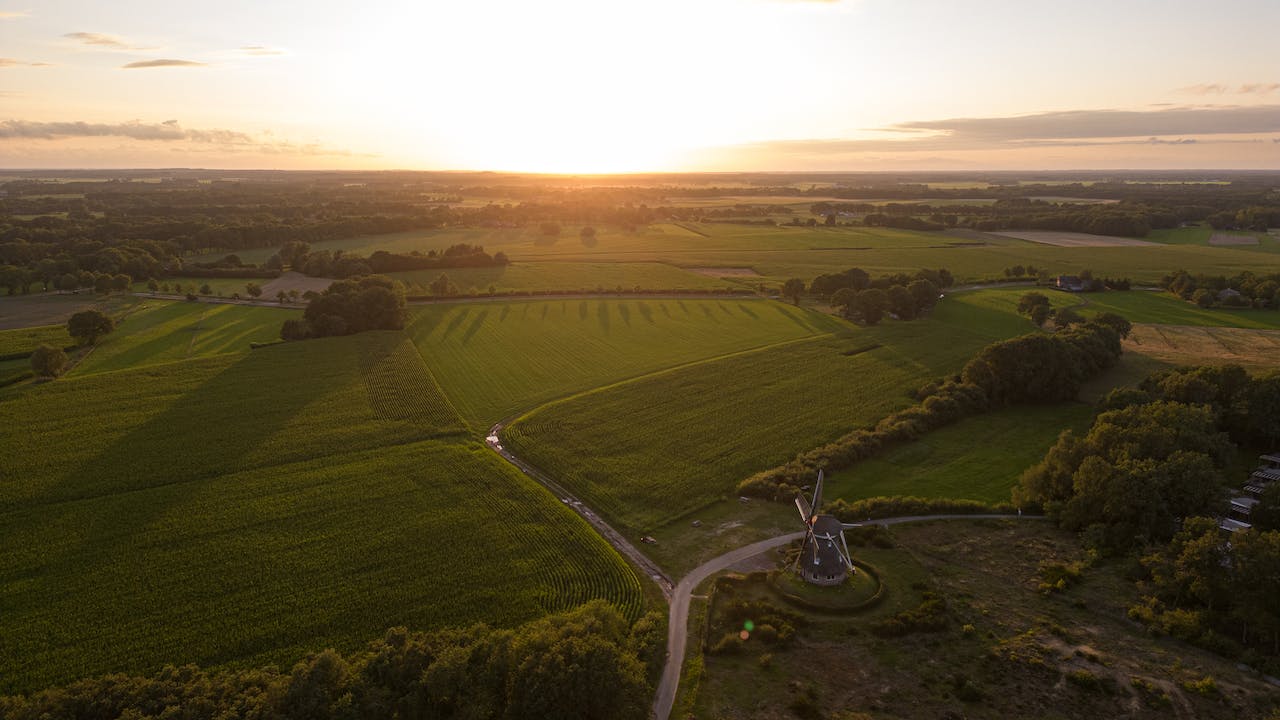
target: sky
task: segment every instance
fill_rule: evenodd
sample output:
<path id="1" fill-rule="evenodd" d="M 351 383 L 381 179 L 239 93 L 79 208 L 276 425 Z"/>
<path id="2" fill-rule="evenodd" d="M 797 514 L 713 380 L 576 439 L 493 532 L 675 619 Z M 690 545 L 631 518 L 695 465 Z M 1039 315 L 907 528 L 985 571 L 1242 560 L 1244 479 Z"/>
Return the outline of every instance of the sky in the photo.
<path id="1" fill-rule="evenodd" d="M 118 168 L 151 167 L 478 170 L 560 173 L 679 171 L 1055 170 L 1151 168 L 1280 169 L 1280 3 L 1276 0 L 1077 0 L 541 0 L 365 0 L 221 0 L 217 3 L 176 0 L 0 0 L 0 168 Z"/>

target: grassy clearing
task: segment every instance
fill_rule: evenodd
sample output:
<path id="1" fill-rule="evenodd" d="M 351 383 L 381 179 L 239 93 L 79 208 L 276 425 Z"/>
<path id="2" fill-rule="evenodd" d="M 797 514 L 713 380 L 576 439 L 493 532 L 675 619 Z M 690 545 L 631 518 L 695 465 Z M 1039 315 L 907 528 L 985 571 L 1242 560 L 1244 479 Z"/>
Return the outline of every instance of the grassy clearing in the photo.
<path id="1" fill-rule="evenodd" d="M 886 717 L 1151 718 L 1215 718 L 1266 717 L 1280 697 L 1261 677 L 1236 669 L 1236 663 L 1167 639 L 1153 637 L 1129 620 L 1124 612 L 1135 596 L 1122 563 L 1086 569 L 1082 583 L 1047 598 L 1037 591 L 1040 562 L 1074 562 L 1084 555 L 1075 537 L 1036 521 L 947 521 L 894 527 L 895 548 L 857 548 L 854 555 L 880 569 L 887 587 L 884 604 L 869 612 L 849 617 L 808 614 L 797 628 L 797 643 L 789 648 L 748 645 L 742 655 L 706 656 L 693 716 L 726 718 L 787 717 L 804 708 L 811 717 L 853 717 L 860 713 Z M 871 629 L 884 618 L 920 606 L 925 588 L 946 600 L 944 630 L 880 638 Z M 1208 697 L 1182 689 L 1181 682 L 1213 676 L 1223 696 Z M 763 651 L 773 655 L 766 668 L 758 660 Z"/>
<path id="2" fill-rule="evenodd" d="M 18 692 L 108 671 L 149 672 L 169 663 L 258 665 L 271 662 L 287 664 L 323 646 L 353 651 L 392 625 L 424 629 L 481 622 L 508 626 L 601 597 L 614 602 L 634 618 L 640 610 L 640 580 L 613 550 L 553 497 L 475 443 L 426 441 L 330 456 L 202 479 L 170 477 L 167 484 L 0 513 L 0 638 L 0 693 Z"/>
<path id="3" fill-rule="evenodd" d="M 574 299 L 568 300 L 433 305 L 417 308 L 408 330 L 454 404 L 468 421 L 483 427 L 512 414 L 562 396 L 659 369 L 722 354 L 830 332 L 844 325 L 832 318 L 779 303 L 749 299 L 661 300 Z"/>
<path id="4" fill-rule="evenodd" d="M 1109 311 L 1117 313 L 1136 323 L 1153 323 L 1173 325 L 1208 326 L 1269 329 L 1280 329 L 1280 311 L 1272 310 L 1237 309 L 1203 309 L 1170 293 L 1149 291 L 1091 293 L 1079 296 L 1089 304 L 1081 311 L 1085 313 Z"/>
<path id="5" fill-rule="evenodd" d="M 74 344 L 74 340 L 68 335 L 65 325 L 49 325 L 8 330 L 0 330 L 0 356 L 31 352 L 44 343 L 59 348 L 69 347 Z"/>
<path id="6" fill-rule="evenodd" d="M 1087 429 L 1094 414 L 1093 407 L 1083 403 L 1016 407 L 972 417 L 933 432 L 914 442 L 890 449 L 882 455 L 828 476 L 827 498 L 853 500 L 878 496 L 908 495 L 926 497 L 970 499 L 991 503 L 1008 502 L 1011 491 L 1022 471 L 1041 460 L 1063 430 L 1073 429 L 1078 432 Z"/>
<path id="7" fill-rule="evenodd" d="M 250 343 L 277 341 L 281 324 L 287 319 L 300 316 L 300 311 L 248 306 L 148 300 L 125 318 L 113 333 L 103 337 L 95 348 L 71 373 L 78 375 L 127 369 L 145 365 L 221 354 L 250 352 Z"/>
<path id="8" fill-rule="evenodd" d="M 1029 322 L 1004 309 L 1006 296 L 983 291 L 955 294 L 941 304 L 930 319 L 848 331 L 780 347 L 710 361 L 640 379 L 545 406 L 523 416 L 509 427 L 506 440 L 523 456 L 558 479 L 604 515 L 635 531 L 651 531 L 732 494 L 737 482 L 759 469 L 774 465 L 913 402 L 906 393 L 930 379 L 957 370 L 971 354 L 992 340 L 1034 330 Z"/>

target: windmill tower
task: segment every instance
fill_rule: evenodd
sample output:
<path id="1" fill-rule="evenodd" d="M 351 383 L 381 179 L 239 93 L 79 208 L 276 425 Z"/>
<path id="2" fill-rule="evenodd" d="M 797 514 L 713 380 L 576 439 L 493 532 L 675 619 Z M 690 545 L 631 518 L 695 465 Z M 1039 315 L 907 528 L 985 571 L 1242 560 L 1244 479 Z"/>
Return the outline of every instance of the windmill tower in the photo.
<path id="1" fill-rule="evenodd" d="M 837 585 L 843 582 L 854 569 L 843 533 L 843 524 L 835 516 L 818 514 L 821 507 L 824 475 L 820 469 L 811 505 L 801 492 L 797 496 L 795 502 L 806 529 L 801 549 L 796 561 L 796 566 L 805 581 L 819 585 Z"/>

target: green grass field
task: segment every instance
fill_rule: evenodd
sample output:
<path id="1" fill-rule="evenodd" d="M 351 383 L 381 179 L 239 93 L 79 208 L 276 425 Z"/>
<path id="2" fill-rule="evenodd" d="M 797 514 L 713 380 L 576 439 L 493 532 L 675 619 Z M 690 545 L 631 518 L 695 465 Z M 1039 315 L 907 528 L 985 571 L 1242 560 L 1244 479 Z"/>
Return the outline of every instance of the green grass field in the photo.
<path id="1" fill-rule="evenodd" d="M 1040 461 L 1064 429 L 1087 430 L 1094 414 L 1092 406 L 1082 402 L 1009 408 L 965 419 L 955 424 L 932 432 L 917 441 L 892 448 L 878 457 L 861 462 L 850 468 L 828 475 L 825 494 L 828 501 L 840 498 L 851 500 L 880 496 L 907 495 L 925 497 L 971 499 L 990 503 L 1009 502 L 1011 491 L 1022 471 Z"/>
<path id="2" fill-rule="evenodd" d="M 931 318 L 910 322 L 890 322 L 874 328 L 853 329 L 779 347 L 704 362 L 546 405 L 518 419 L 504 435 L 512 449 L 569 487 L 595 509 L 633 531 L 650 531 L 732 494 L 739 480 L 910 404 L 909 391 L 934 378 L 957 370 L 973 352 L 995 339 L 1035 330 L 1030 323 L 1007 309 L 1011 301 L 1001 290 L 955 294 L 940 304 Z"/>
<path id="3" fill-rule="evenodd" d="M 232 353 L 248 353 L 253 342 L 263 343 L 277 340 L 284 320 L 301 316 L 300 311 L 263 307 L 156 300 L 147 300 L 127 315 L 114 332 L 103 337 L 89 355 L 72 370 L 73 375 L 113 371 L 150 364 Z"/>
<path id="4" fill-rule="evenodd" d="M 65 348 L 74 344 L 74 340 L 68 335 L 65 325 L 49 325 L 7 330 L 0 330 L 0 356 L 4 356 L 21 353 L 29 353 L 41 345 L 50 345 L 57 348 Z"/>
<path id="5" fill-rule="evenodd" d="M 503 418 L 563 396 L 660 369 L 709 357 L 830 332 L 844 325 L 831 317 L 770 301 L 728 298 L 655 300 L 578 299 L 430 305 L 416 308 L 408 330 L 427 362 L 462 415 L 480 430 Z"/>
<path id="6" fill-rule="evenodd" d="M 618 555 L 550 494 L 506 465 L 467 433 L 412 342 L 401 332 L 374 332 L 72 377 L 0 390 L 0 426 L 25 430 L 0 435 L 0 628 L 0 693 L 22 691 L 107 671 L 148 671 L 168 663 L 289 663 L 306 652 L 331 645 L 353 649 L 390 626 L 433 627 L 481 622 L 511 624 L 602 596 L 635 615 L 643 602 L 639 580 Z"/>
<path id="7" fill-rule="evenodd" d="M 1203 309 L 1170 293 L 1149 291 L 1120 292 L 1092 293 L 1080 296 L 1089 302 L 1081 313 L 1111 311 L 1121 315 L 1133 322 L 1172 325 L 1207 326 L 1260 329 L 1280 329 L 1280 311 L 1268 310 L 1216 308 Z"/>

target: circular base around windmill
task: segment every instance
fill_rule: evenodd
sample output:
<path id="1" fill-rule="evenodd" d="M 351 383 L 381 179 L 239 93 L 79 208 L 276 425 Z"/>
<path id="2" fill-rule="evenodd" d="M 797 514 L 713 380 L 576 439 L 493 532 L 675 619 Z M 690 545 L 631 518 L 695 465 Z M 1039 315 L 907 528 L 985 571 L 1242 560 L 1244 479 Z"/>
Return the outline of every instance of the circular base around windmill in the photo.
<path id="1" fill-rule="evenodd" d="M 780 599 L 800 609 L 817 612 L 847 614 L 854 613 L 874 607 L 881 601 L 884 591 L 878 572 L 872 566 L 855 561 L 856 570 L 843 582 L 837 585 L 822 586 L 808 582 L 794 572 L 783 570 L 771 572 L 768 581 L 770 587 Z"/>

